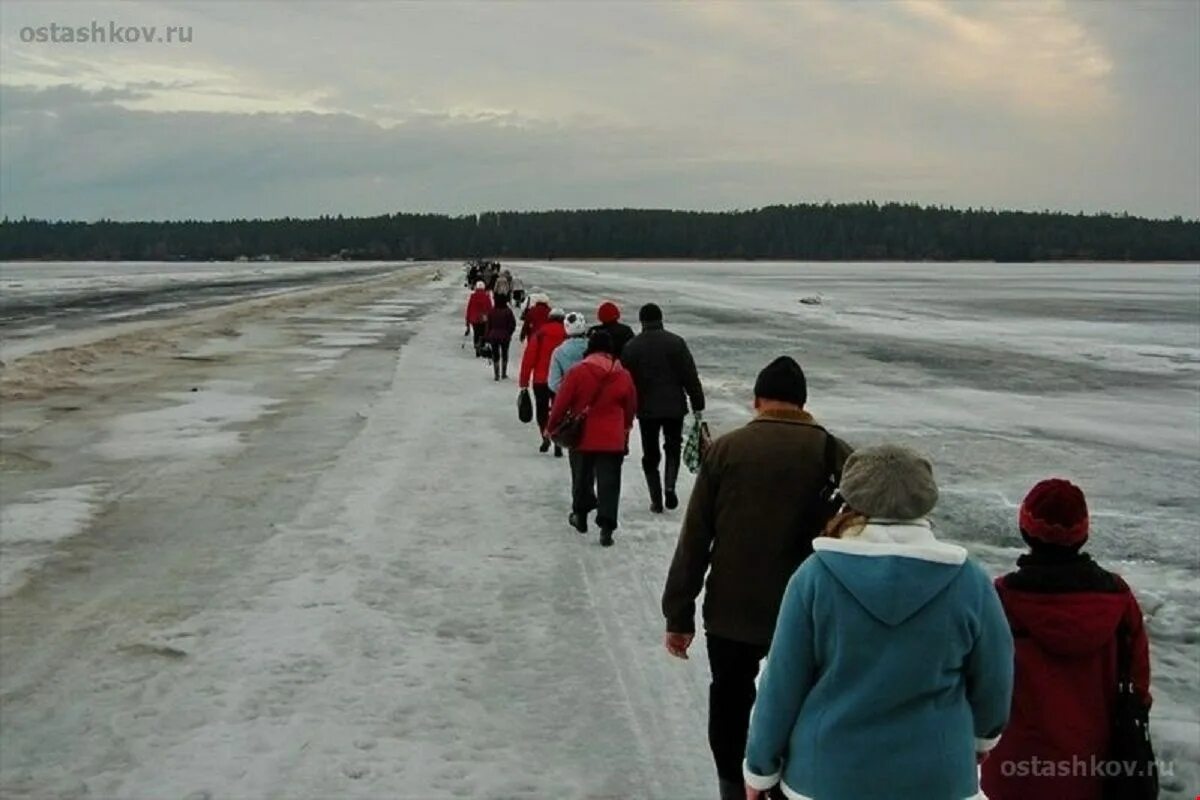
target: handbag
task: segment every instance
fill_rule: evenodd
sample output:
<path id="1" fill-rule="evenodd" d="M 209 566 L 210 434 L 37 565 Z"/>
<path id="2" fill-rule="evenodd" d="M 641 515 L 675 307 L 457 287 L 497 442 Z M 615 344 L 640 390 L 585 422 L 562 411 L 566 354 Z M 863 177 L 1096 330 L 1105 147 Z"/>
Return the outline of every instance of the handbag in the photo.
<path id="1" fill-rule="evenodd" d="M 1155 800 L 1159 794 L 1159 772 L 1149 733 L 1149 709 L 1138 694 L 1132 679 L 1132 634 L 1124 621 L 1117 629 L 1117 690 L 1114 704 L 1103 794 L 1104 800 Z"/>
<path id="2" fill-rule="evenodd" d="M 518 419 L 522 423 L 527 423 L 531 422 L 534 416 L 534 410 L 532 401 L 528 389 L 523 389 L 518 393 L 517 404 Z"/>
<path id="3" fill-rule="evenodd" d="M 615 358 L 612 366 L 600 382 L 589 403 L 577 412 L 569 409 L 564 413 L 563 417 L 555 429 L 549 432 L 549 438 L 557 445 L 565 449 L 572 450 L 578 447 L 582 439 L 587 417 L 593 404 L 598 400 L 610 377 L 615 370 L 616 364 Z"/>
<path id="4" fill-rule="evenodd" d="M 704 457 L 712 443 L 712 439 L 706 422 L 694 417 L 693 422 L 683 449 L 683 461 L 688 470 L 694 474 L 698 472 Z"/>

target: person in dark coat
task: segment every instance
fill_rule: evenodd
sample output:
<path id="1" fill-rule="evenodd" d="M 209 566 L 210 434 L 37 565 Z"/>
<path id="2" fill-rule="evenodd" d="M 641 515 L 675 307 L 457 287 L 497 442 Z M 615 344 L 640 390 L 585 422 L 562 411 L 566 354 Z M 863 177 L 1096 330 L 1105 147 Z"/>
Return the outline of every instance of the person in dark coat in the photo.
<path id="1" fill-rule="evenodd" d="M 605 547 L 613 545 L 613 533 L 617 529 L 622 466 L 636 411 L 636 390 L 629 374 L 612 353 L 613 344 L 606 332 L 600 332 L 589 338 L 585 359 L 567 373 L 554 399 L 546 429 L 553 432 L 569 411 L 578 414 L 586 409 L 581 440 L 572 452 L 573 482 L 572 510 L 568 521 L 580 534 L 588 532 L 587 517 L 593 509 L 597 511 L 596 522 L 600 529 L 600 544 Z"/>
<path id="2" fill-rule="evenodd" d="M 597 313 L 598 325 L 592 327 L 589 332 L 589 336 L 599 331 L 606 331 L 613 341 L 613 353 L 619 360 L 622 356 L 625 345 L 634 337 L 634 331 L 628 326 L 620 322 L 621 314 L 619 307 L 611 301 L 605 301 L 598 308 Z"/>
<path id="3" fill-rule="evenodd" d="M 699 419 L 705 407 L 705 399 L 694 360 L 684 339 L 664 329 L 662 310 L 651 302 L 638 311 L 643 330 L 625 346 L 621 358 L 623 364 L 632 374 L 638 392 L 638 422 L 643 449 L 642 465 L 651 499 L 651 512 L 662 513 L 665 509 L 675 509 L 678 505 L 676 486 L 681 460 L 684 420 L 690 403 L 693 414 Z M 658 468 L 664 457 L 660 447 L 660 436 L 665 445 L 665 466 L 661 476 Z"/>
<path id="4" fill-rule="evenodd" d="M 490 347 L 495 380 L 507 379 L 507 372 L 510 344 L 516 329 L 516 320 L 505 295 L 499 293 L 496 297 L 496 304 L 488 314 L 485 338 Z"/>
<path id="5" fill-rule="evenodd" d="M 685 660 L 695 632 L 696 597 L 705 589 L 703 613 L 712 679 L 709 698 L 709 738 L 723 798 L 743 795 L 743 762 L 759 664 L 768 652 L 783 595 L 791 576 L 813 551 L 812 540 L 822 532 L 825 521 L 813 516 L 830 469 L 839 471 L 852 450 L 835 438 L 834 464 L 825 464 L 827 433 L 804 408 L 807 398 L 806 378 L 798 363 L 784 355 L 760 371 L 754 389 L 757 416 L 745 426 L 717 439 L 706 453 L 691 495 L 662 596 L 662 609 L 666 622 L 665 647 L 671 655 Z"/>
<path id="6" fill-rule="evenodd" d="M 1029 551 L 1017 560 L 1017 570 L 997 579 L 996 586 L 1016 643 L 1016 680 L 1009 726 L 982 768 L 982 789 L 991 800 L 1100 800 L 1104 796 L 1103 777 L 1088 770 L 1070 770 L 1065 774 L 1040 772 L 1034 766 L 1103 761 L 1107 757 L 1117 685 L 1116 667 L 1118 635 L 1129 637 L 1132 684 L 1148 709 L 1151 703 L 1149 647 L 1140 607 L 1128 584 L 1116 574 L 1106 571 L 1081 550 L 1089 535 L 1089 513 L 1082 489 L 1063 479 L 1049 479 L 1036 484 L 1019 507 L 1019 529 Z"/>

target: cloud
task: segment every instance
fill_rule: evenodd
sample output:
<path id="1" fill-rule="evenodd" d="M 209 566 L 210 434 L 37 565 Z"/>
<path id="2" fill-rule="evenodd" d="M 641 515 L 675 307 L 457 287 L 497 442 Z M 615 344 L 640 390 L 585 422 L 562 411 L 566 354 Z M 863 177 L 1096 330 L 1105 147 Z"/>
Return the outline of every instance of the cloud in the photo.
<path id="1" fill-rule="evenodd" d="M 262 215 L 594 206 L 745 207 L 802 200 L 896 199 L 930 203 L 1200 215 L 1200 124 L 1194 80 L 1200 15 L 1157 6 L 1140 11 L 1057 2 L 951 3 L 932 0 L 868 4 L 807 0 L 795 3 L 562 4 L 530 3 L 308 3 L 301 14 L 281 3 L 5 3 L 0 8 L 1 203 L 5 213 L 87 217 Z M 24 45 L 10 34 L 22 25 L 112 18 L 127 24 L 193 26 L 195 43 L 187 46 L 97 47 Z"/>
<path id="2" fill-rule="evenodd" d="M 796 3 L 697 3 L 684 6 L 694 22 L 724 35 L 717 47 L 772 52 L 774 63 L 790 66 L 789 74 L 804 76 L 807 81 L 852 87 L 883 88 L 906 97 L 921 96 L 952 104 L 1002 103 L 1006 110 L 1052 117 L 1093 116 L 1110 109 L 1113 98 L 1107 81 L 1114 66 L 1103 44 L 1072 16 L 1067 4 L 1053 0 L 1035 3 L 1017 0 L 1002 3 L 952 2 L 945 0 L 903 0 L 893 3 L 863 3 L 808 0 Z"/>

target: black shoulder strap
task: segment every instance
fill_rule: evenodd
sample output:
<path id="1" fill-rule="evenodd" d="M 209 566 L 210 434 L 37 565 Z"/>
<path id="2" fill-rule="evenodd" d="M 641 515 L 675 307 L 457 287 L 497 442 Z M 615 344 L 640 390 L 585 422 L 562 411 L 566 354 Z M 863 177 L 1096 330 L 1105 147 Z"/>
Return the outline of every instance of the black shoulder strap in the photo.
<path id="1" fill-rule="evenodd" d="M 1123 619 L 1118 626 L 1116 633 L 1117 651 L 1117 673 L 1118 685 L 1123 688 L 1132 684 L 1132 636 L 1128 625 Z"/>

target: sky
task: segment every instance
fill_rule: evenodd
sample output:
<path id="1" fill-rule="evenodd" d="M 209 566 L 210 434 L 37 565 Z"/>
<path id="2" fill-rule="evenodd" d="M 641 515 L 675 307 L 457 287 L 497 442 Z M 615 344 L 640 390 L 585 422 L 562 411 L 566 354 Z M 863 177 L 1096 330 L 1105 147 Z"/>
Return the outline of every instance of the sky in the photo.
<path id="1" fill-rule="evenodd" d="M 513 1 L 463 2 L 235 2 L 23 2 L 0 3 L 0 214 L 57 219 L 199 219 L 604 207 L 741 209 L 781 203 L 876 200 L 972 207 L 1121 212 L 1156 217 L 1200 218 L 1200 1 L 1136 0 L 949 2 L 942 0 L 747 0 L 743 2 Z M 191 41 L 110 41 L 112 26 L 146 28 Z M 104 30 L 106 42 L 63 41 L 79 27 Z"/>

